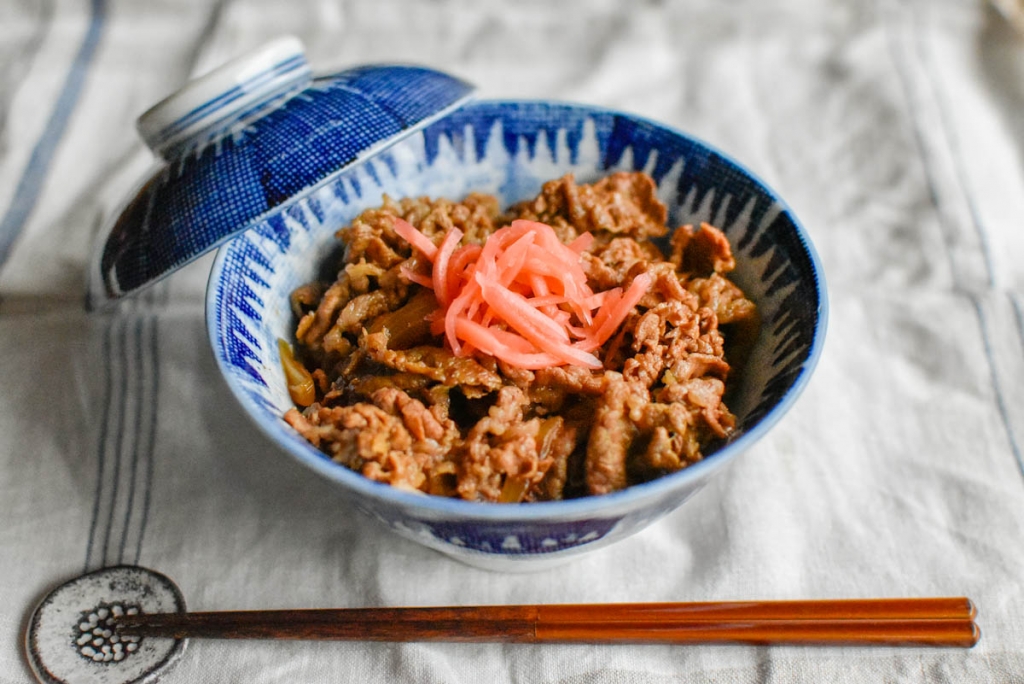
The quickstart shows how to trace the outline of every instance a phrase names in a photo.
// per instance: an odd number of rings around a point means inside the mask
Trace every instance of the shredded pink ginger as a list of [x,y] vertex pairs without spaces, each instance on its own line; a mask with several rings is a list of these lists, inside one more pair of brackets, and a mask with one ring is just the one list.
[[429,316],[432,333],[444,335],[454,355],[465,357],[477,351],[523,369],[537,369],[570,364],[598,370],[604,365],[593,353],[611,337],[652,284],[649,274],[638,275],[626,290],[616,288],[595,294],[589,287],[579,259],[595,238],[586,232],[568,245],[563,244],[550,226],[536,221],[517,220],[489,235],[484,245],[460,244],[464,234],[456,227],[446,233],[438,246],[409,223],[395,217],[394,230],[432,264],[430,276],[402,268],[402,275],[409,281],[432,289],[440,307]]

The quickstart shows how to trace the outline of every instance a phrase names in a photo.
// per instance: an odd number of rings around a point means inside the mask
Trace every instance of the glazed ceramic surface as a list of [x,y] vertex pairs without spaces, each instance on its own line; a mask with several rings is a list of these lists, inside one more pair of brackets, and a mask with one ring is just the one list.
[[192,81],[145,113],[138,122],[139,133],[164,162],[132,193],[112,222],[105,227],[90,279],[90,304],[98,307],[135,293],[266,218],[303,199],[344,170],[465,102],[474,88],[453,76],[422,67],[399,65],[368,65],[314,78],[297,39],[283,37]]
[[[356,506],[400,534],[466,562],[495,569],[535,569],[625,538],[679,506],[736,456],[760,438],[788,410],[808,380],[822,346],[827,310],[825,287],[817,257],[804,231],[781,199],[738,164],[688,136],[655,123],[612,111],[559,103],[497,101],[468,104],[354,168],[222,246],[215,262],[206,298],[209,337],[226,382],[254,421],[283,451],[345,489]],[[724,230],[733,245],[738,265],[732,279],[759,305],[764,324],[745,373],[735,381],[730,408],[738,415],[738,428],[730,441],[699,463],[674,474],[606,496],[520,505],[483,504],[414,494],[373,482],[331,461],[291,429],[281,418],[291,406],[276,346],[277,338],[291,339],[295,323],[287,300],[291,290],[315,278],[338,247],[333,233],[363,210],[380,204],[385,193],[396,198],[425,195],[458,199],[473,191],[496,194],[504,205],[535,195],[544,182],[570,172],[581,182],[590,182],[616,170],[644,170],[655,178],[660,198],[669,206],[670,226],[707,221]]]

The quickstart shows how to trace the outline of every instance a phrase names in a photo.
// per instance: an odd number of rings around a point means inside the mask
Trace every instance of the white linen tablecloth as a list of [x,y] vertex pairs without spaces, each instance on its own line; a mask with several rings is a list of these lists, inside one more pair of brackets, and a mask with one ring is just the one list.
[[[28,613],[47,590],[80,572],[118,563],[139,563],[173,577],[194,609],[967,595],[978,604],[982,641],[972,649],[595,646],[194,642],[163,682],[301,682],[1024,682],[1024,40],[987,4],[967,0],[611,2],[398,1],[130,0],[0,0],[0,684],[31,682],[21,643]],[[558,98],[626,109],[689,131],[740,159],[788,199],[820,251],[831,293],[831,327],[818,371],[802,398],[774,431],[679,511],[628,540],[545,573],[509,576],[470,569],[393,535],[353,512],[335,488],[280,454],[253,429],[219,378],[203,329],[203,292],[210,259],[202,259],[111,314],[86,314],[83,283],[95,231],[152,162],[133,129],[134,117],[186,79],[285,32],[301,37],[317,70],[386,61],[421,62],[478,83],[481,96]]]

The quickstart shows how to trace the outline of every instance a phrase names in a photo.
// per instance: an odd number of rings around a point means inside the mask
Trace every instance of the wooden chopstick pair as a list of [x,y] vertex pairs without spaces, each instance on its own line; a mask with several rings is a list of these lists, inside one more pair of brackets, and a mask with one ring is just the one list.
[[974,647],[981,635],[973,620],[977,612],[970,599],[959,597],[745,602],[583,604],[502,606],[371,608],[147,614],[119,617],[115,629],[123,635],[186,638],[296,639],[307,640],[430,641],[540,643],[656,643],[679,644],[712,643]]

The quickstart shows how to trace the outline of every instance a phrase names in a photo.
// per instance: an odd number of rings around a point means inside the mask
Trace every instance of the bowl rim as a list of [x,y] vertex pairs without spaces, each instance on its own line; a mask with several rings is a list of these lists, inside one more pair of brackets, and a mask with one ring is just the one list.
[[443,519],[461,518],[503,523],[609,517],[612,511],[631,511],[646,501],[657,501],[677,490],[683,490],[717,471],[756,442],[782,419],[803,392],[820,358],[828,325],[829,311],[828,293],[820,258],[804,227],[791,208],[774,189],[746,166],[713,145],[680,129],[646,117],[613,108],[545,98],[496,98],[473,100],[463,107],[488,106],[550,105],[590,113],[618,116],[655,127],[696,144],[736,168],[762,188],[789,218],[810,264],[818,299],[817,318],[808,356],[799,373],[783,397],[752,427],[697,463],[670,474],[611,493],[564,500],[514,504],[475,502],[408,491],[369,479],[361,474],[333,461],[302,438],[279,417],[271,422],[261,419],[265,409],[255,403],[226,370],[226,363],[220,353],[215,323],[217,290],[233,239],[219,246],[210,272],[205,295],[207,333],[220,374],[250,419],[264,435],[303,464],[319,474],[352,490],[359,495],[405,509],[413,508]]

